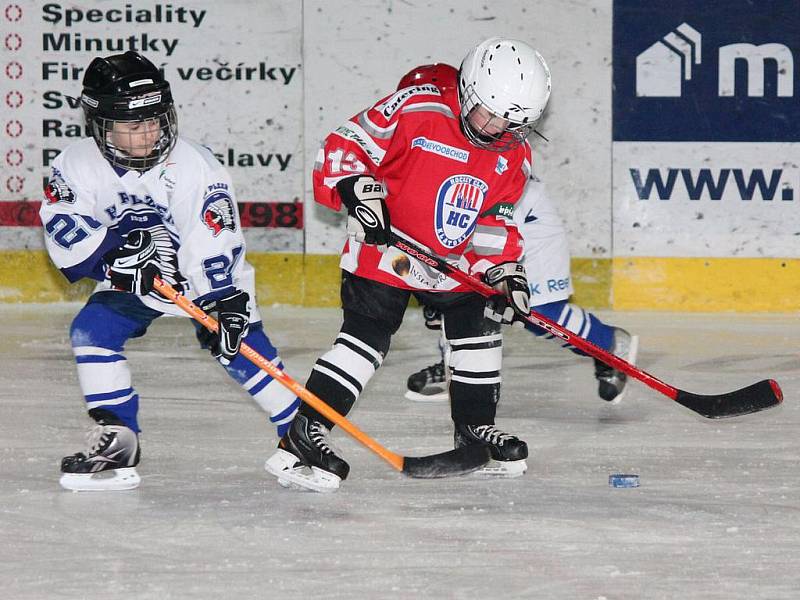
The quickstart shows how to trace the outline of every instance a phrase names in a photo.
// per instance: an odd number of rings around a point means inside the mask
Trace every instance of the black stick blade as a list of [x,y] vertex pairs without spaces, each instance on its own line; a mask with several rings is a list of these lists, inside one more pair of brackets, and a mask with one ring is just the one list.
[[487,464],[491,458],[488,448],[479,444],[473,444],[443,453],[421,457],[404,457],[402,472],[410,477],[427,479],[463,475],[474,471]]
[[676,401],[704,417],[713,419],[740,416],[771,408],[780,404],[783,400],[782,390],[776,381],[770,379],[761,381],[747,387],[724,394],[716,395],[700,395],[678,390]]

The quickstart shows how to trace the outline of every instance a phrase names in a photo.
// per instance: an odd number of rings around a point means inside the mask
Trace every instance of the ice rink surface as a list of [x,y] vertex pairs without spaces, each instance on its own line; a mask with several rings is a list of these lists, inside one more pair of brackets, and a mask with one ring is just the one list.
[[[69,493],[57,484],[59,458],[82,449],[87,425],[68,342],[68,326],[79,305],[0,306],[3,331],[0,358],[0,595],[3,599],[144,598],[152,599],[339,598],[509,598],[589,600],[696,599],[797,600],[800,592],[800,315],[688,315],[644,313],[603,315],[641,336],[639,366],[671,384],[696,393],[721,393],[771,376],[781,383],[787,400],[781,408],[733,420],[707,421],[635,381],[621,406],[608,406],[596,396],[591,362],[523,331],[508,332],[499,425],[529,442],[529,473],[516,480],[411,480],[338,431],[332,438],[353,469],[337,494],[325,495],[284,490],[262,470],[277,441],[273,428],[253,403],[195,343],[191,326],[184,319],[160,319],[145,338],[131,341],[127,353],[141,401],[142,485],[131,492]],[[403,399],[407,374],[438,360],[434,333],[425,330],[418,310],[410,310],[384,365],[349,417],[388,448],[411,457],[450,449],[453,435],[446,403],[416,404]],[[266,327],[292,375],[303,383],[315,358],[331,343],[340,323],[337,309],[263,308]],[[607,476],[615,472],[640,474],[641,488],[610,489]]]

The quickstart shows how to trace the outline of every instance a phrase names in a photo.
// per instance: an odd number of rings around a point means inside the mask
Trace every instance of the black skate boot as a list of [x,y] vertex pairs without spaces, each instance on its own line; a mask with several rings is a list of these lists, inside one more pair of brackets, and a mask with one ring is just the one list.
[[[617,370],[594,358],[595,370],[595,377],[598,381],[598,393],[601,398],[614,404],[618,403],[624,398],[627,380],[627,376],[624,372]],[[614,339],[610,352],[620,358],[634,365],[638,351],[638,336],[632,336],[625,329],[614,327]]]
[[140,453],[137,434],[126,426],[108,411],[97,410],[91,412],[97,423],[87,434],[87,451],[64,457],[61,462],[61,473],[60,484],[66,489],[73,491],[108,491],[129,490],[138,487],[140,478],[135,468],[140,459]]
[[444,401],[449,399],[448,386],[444,359],[438,363],[425,368],[409,376],[407,382],[407,386],[408,390],[405,395],[407,399],[415,401]]
[[326,437],[328,429],[319,422],[310,420],[304,414],[297,414],[288,432],[279,442],[277,452],[265,462],[265,469],[278,478],[278,483],[286,488],[294,486],[320,492],[332,492],[339,488],[340,481],[347,478],[349,471],[349,465],[335,454],[329,446]]
[[527,469],[526,459],[528,455],[527,443],[514,436],[498,429],[493,425],[471,425],[455,424],[454,443],[456,449],[471,444],[481,444],[489,448],[492,459],[487,465],[475,472],[476,474],[500,477],[516,477],[522,475]]

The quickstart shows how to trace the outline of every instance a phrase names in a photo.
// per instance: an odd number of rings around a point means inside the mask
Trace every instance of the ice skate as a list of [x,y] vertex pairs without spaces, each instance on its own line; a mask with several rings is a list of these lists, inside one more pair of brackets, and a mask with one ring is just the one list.
[[521,476],[527,469],[526,459],[528,455],[527,443],[512,435],[499,430],[493,425],[466,425],[456,424],[454,437],[455,447],[457,448],[476,443],[486,446],[490,449],[492,459],[488,464],[474,472],[475,475],[480,476],[511,478]]
[[87,451],[64,457],[61,463],[61,472],[60,485],[70,491],[116,491],[136,489],[141,480],[135,468],[139,462],[140,454],[137,433],[118,422],[111,422],[101,419],[87,434]]
[[339,487],[341,480],[346,479],[349,472],[349,465],[332,451],[327,442],[328,429],[319,422],[309,420],[307,416],[298,414],[295,418],[289,431],[280,441],[276,453],[265,462],[266,471],[276,476],[281,486],[315,491],[324,493],[336,491]]
[[444,359],[438,363],[425,368],[409,376],[407,383],[408,390],[405,394],[405,398],[409,400],[423,402],[445,401],[449,400],[448,384]]
[[[626,391],[627,375],[621,371],[615,369],[594,358],[595,368],[595,377],[598,381],[598,393],[601,398],[613,404],[618,404],[624,397]],[[624,329],[615,327],[613,344],[610,352],[631,364],[635,364],[638,351],[638,336],[633,336]]]

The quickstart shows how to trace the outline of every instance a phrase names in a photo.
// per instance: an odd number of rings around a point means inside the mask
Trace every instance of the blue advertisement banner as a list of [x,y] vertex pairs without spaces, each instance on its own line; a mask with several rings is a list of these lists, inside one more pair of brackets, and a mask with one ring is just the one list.
[[618,141],[669,141],[800,142],[800,0],[614,0],[613,24],[613,140]]

